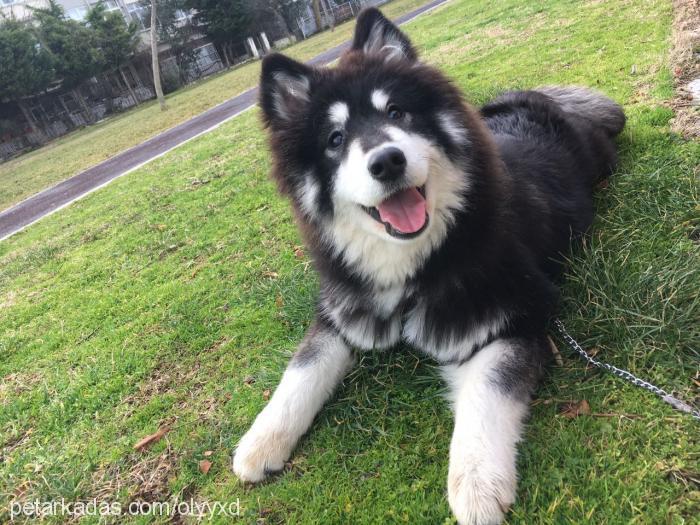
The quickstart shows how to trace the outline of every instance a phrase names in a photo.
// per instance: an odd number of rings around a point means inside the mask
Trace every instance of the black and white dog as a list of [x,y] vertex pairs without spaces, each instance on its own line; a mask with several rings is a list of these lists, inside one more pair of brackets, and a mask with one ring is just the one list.
[[273,397],[237,446],[232,468],[241,480],[254,483],[281,469],[314,418],[353,363],[353,350],[384,350],[404,340],[441,363],[454,405],[455,425],[450,450],[448,484],[449,503],[460,524],[499,524],[516,496],[516,451],[531,395],[551,354],[544,334],[557,302],[557,282],[570,241],[588,228],[593,216],[592,191],[596,181],[609,175],[616,161],[614,138],[626,123],[622,108],[604,96],[584,88],[556,87],[508,93],[476,111],[466,104],[459,91],[439,71],[419,61],[408,38],[375,8],[360,14],[351,48],[334,68],[312,68],[278,54],[264,58],[259,101],[269,133],[274,160],[273,174],[282,192],[290,198],[321,280],[316,319],[291,361]]

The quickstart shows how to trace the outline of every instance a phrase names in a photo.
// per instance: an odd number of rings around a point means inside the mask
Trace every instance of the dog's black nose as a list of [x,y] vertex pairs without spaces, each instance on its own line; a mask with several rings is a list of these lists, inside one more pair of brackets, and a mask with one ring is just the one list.
[[399,149],[395,147],[388,147],[376,152],[370,157],[368,168],[372,176],[376,179],[383,182],[388,182],[393,181],[404,175],[406,164],[406,158],[403,152]]

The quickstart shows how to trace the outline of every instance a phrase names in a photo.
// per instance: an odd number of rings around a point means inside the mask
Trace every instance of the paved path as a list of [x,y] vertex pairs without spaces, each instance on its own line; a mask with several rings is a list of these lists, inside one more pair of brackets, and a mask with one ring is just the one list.
[[[253,88],[216,106],[197,116],[86,170],[35,195],[0,213],[0,240],[3,240],[44,217],[57,211],[117,178],[130,172],[150,161],[161,156],[184,143],[219,126],[223,123],[255,105],[257,98],[257,88]],[[345,42],[320,54],[307,62],[314,65],[327,64],[338,58],[349,46],[350,42]],[[433,0],[419,8],[396,19],[395,23],[402,24],[446,2],[448,0]]]

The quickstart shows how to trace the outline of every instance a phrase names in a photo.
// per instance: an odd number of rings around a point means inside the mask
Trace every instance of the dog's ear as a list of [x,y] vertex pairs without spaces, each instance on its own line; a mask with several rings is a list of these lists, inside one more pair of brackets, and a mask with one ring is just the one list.
[[299,62],[278,53],[274,53],[266,56],[263,60],[260,87],[260,104],[266,124],[272,127],[295,120],[307,108],[310,101],[313,75],[313,69]]
[[376,8],[369,8],[362,11],[358,17],[352,46],[353,50],[361,51],[367,54],[377,54],[384,55],[386,60],[403,59],[411,61],[417,60],[416,52],[407,36],[402,32]]

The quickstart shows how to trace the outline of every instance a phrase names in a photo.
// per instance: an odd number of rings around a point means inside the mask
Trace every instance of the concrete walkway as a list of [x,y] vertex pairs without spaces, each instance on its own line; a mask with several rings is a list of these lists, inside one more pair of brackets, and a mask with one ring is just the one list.
[[[0,241],[5,239],[46,216],[51,214],[120,177],[163,155],[186,142],[215,128],[255,105],[257,98],[257,88],[252,88],[216,106],[197,116],[86,170],[35,195],[0,213]],[[321,53],[306,63],[314,65],[325,65],[337,59],[349,46],[349,41]],[[396,23],[403,24],[449,0],[434,0],[396,19]]]

